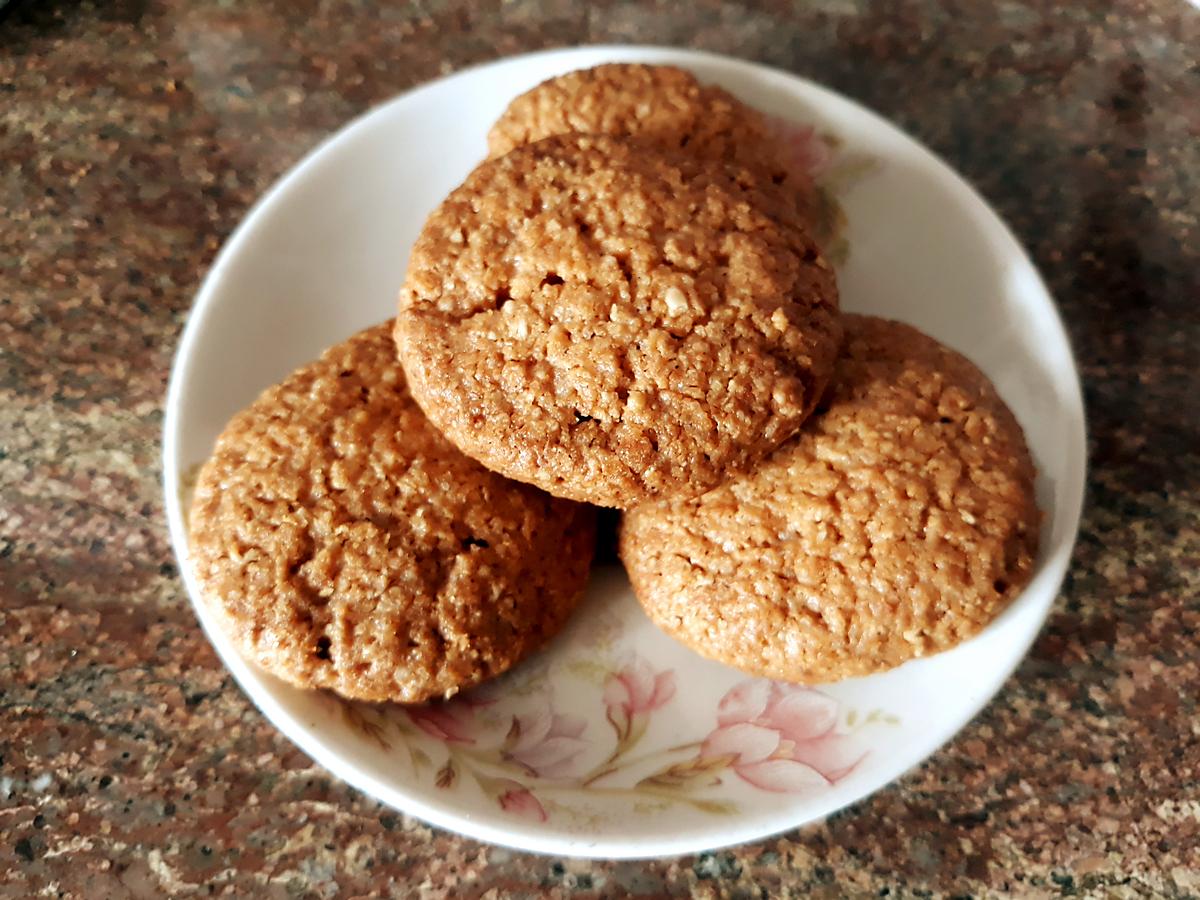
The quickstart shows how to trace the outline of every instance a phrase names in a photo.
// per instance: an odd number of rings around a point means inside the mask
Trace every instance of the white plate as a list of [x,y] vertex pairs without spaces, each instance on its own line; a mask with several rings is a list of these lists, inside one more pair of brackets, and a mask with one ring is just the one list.
[[265,387],[355,331],[392,315],[409,248],[428,213],[484,155],[486,130],[513,96],[553,74],[614,59],[678,64],[780,117],[814,124],[841,139],[838,156],[819,176],[847,211],[850,255],[838,272],[845,309],[904,319],[968,355],[992,378],[1026,430],[1039,469],[1038,498],[1047,518],[1036,574],[1025,593],[983,634],[960,648],[880,675],[808,691],[754,680],[696,656],[657,631],[636,605],[620,569],[598,569],[582,611],[544,653],[470,698],[422,710],[344,704],[328,695],[298,691],[247,665],[213,627],[190,573],[182,506],[168,502],[171,534],[191,597],[214,645],[243,688],[275,725],[329,771],[383,802],[443,827],[512,847],[575,856],[641,857],[692,852],[752,840],[820,818],[890,782],[946,742],[993,696],[1033,641],[1064,576],[1079,518],[1085,469],[1084,420],[1078,378],[1060,320],[1039,276],[1007,228],[970,187],[943,163],[887,122],[844,98],[791,75],[736,60],[671,49],[602,47],[537,53],[472,69],[413,91],[355,121],[310,154],[260,200],[223,249],[199,293],[175,361],[168,398],[164,453],[166,495],[177,499],[228,418]]

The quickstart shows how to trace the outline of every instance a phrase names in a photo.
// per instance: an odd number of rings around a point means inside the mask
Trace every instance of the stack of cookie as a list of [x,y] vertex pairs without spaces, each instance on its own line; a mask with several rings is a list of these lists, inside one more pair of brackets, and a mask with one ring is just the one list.
[[660,627],[706,656],[769,677],[813,683],[873,672],[956,644],[978,631],[1018,593],[1030,576],[1038,529],[1033,467],[1019,427],[986,378],[964,358],[899,322],[840,314],[835,277],[810,229],[814,196],[804,173],[791,170],[763,117],[725,92],[675,68],[612,64],[552,79],[514,101],[489,134],[490,156],[431,215],[411,254],[397,319],[352,338],[268,392],[230,423],[200,476],[192,513],[192,554],[206,597],[245,656],[292,682],[371,700],[415,701],[452,694],[513,665],[556,633],[582,595],[595,541],[593,505],[623,510],[619,546],[638,598]]

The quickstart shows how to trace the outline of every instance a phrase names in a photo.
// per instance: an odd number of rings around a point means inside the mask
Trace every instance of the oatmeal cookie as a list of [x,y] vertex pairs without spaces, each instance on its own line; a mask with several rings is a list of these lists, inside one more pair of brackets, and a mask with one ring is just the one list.
[[489,155],[499,157],[516,148],[556,134],[577,133],[602,134],[629,138],[653,148],[690,154],[702,159],[744,167],[758,173],[765,191],[788,200],[810,225],[814,224],[819,198],[809,176],[797,162],[772,121],[719,86],[700,83],[692,73],[674,66],[613,63],[570,72],[547,80],[513,100],[488,133]]
[[670,493],[699,493],[771,452],[797,430],[816,404],[830,376],[841,333],[835,276],[805,231],[767,213],[760,190],[731,167],[702,165],[604,136],[561,135],[530,144],[481,165],[431,216],[412,250],[396,328],[397,343],[413,394],[435,426],[464,452],[509,477],[537,485],[558,496],[622,509]]
[[621,525],[620,552],[642,606],[660,627],[703,655],[758,675],[798,682],[826,682],[886,670],[907,660],[950,648],[980,631],[1021,591],[1032,575],[1040,521],[1034,495],[1035,471],[1020,427],[984,374],[965,358],[909,326],[877,318],[845,315],[846,342],[828,399],[800,433],[754,470],[696,498],[663,500],[627,512]]
[[227,425],[200,474],[190,514],[191,560],[205,600],[244,657],[286,681],[307,688],[328,688],[353,699],[411,702],[446,696],[509,668],[555,635],[580,598],[587,578],[594,539],[592,511],[497,475],[464,456],[431,427],[409,394],[395,352],[390,322],[353,336],[264,393]]

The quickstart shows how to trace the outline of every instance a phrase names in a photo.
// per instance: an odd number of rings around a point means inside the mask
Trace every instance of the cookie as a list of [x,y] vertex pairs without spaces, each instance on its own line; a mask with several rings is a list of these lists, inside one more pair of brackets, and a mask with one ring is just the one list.
[[413,394],[435,426],[464,452],[510,478],[538,485],[554,495],[620,509],[675,492],[699,493],[760,459],[793,434],[810,413],[829,379],[841,334],[834,273],[803,230],[766,214],[760,191],[733,168],[695,164],[608,137],[563,135],[521,147],[476,169],[431,216],[411,252],[396,328],[397,343]]
[[846,342],[828,399],[800,433],[755,470],[699,497],[650,503],[624,515],[619,548],[640,602],[657,625],[703,655],[757,675],[797,682],[825,682],[882,671],[914,658],[948,649],[978,632],[1018,595],[1031,577],[1041,521],[1034,499],[1035,471],[1019,425],[986,377],[967,359],[907,325],[871,317],[845,316]]
[[687,153],[702,159],[745,167],[759,174],[764,190],[791,202],[812,229],[819,201],[813,182],[772,121],[718,86],[700,83],[690,72],[673,66],[615,63],[570,72],[547,80],[512,101],[488,134],[489,154],[494,157],[549,136],[574,132],[626,137],[656,149]]
[[200,473],[191,511],[191,559],[206,602],[243,656],[278,677],[304,688],[327,688],[357,700],[411,702],[447,695],[508,669],[556,633],[583,594],[594,541],[592,514],[588,509],[499,476],[462,455],[432,428],[408,393],[391,338],[392,323],[384,323],[343,342],[262,395],[229,423]]

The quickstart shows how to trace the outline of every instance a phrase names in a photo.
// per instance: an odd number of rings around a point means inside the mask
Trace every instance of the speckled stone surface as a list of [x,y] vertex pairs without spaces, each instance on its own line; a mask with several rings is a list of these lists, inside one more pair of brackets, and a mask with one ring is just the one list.
[[[0,897],[329,896],[521,897],[1200,896],[1200,223],[1200,12],[1181,0],[1073,3],[904,0],[895,4],[731,2],[631,4],[525,0],[374,5],[338,0],[246,4],[216,0],[117,0],[96,4],[26,0],[0,10]],[[168,546],[159,487],[159,435],[169,362],[193,294],[216,250],[258,194],[317,141],[363,109],[417,83],[468,64],[543,46],[629,40],[690,45],[761,60],[819,80],[879,110],[931,145],[979,186],[1027,245],[1059,301],[1085,377],[1092,454],[1087,509],[1071,572],[1042,638],[996,700],[955,740],[903,780],[814,827],[734,850],[658,862],[572,862],[510,852],[446,834],[387,810],[327,776],[269,726],[226,675],[189,610]]]

